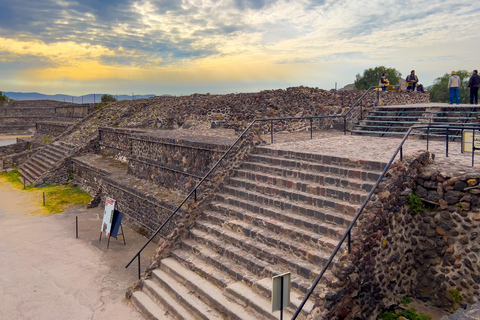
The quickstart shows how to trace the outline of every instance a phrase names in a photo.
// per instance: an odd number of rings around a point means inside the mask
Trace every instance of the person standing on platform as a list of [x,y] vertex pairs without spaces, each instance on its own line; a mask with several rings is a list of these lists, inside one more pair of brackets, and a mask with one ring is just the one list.
[[412,70],[410,76],[409,74],[406,78],[407,86],[407,92],[411,92],[415,91],[415,88],[418,82],[418,78],[415,74],[415,70]]
[[460,81],[461,83],[460,78],[456,73],[455,71],[452,71],[451,74],[449,81],[448,86],[450,93],[450,104],[459,104],[460,100],[459,93]]
[[476,106],[478,103],[478,93],[480,85],[480,77],[477,70],[473,70],[473,74],[469,80],[469,83],[468,88],[470,91],[470,104],[474,104],[474,102]]

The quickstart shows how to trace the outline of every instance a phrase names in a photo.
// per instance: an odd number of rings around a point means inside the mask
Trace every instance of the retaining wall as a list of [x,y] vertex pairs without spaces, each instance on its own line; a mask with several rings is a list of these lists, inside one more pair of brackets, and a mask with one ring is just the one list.
[[[327,279],[328,291],[325,296],[326,300],[317,300],[317,307],[311,315],[310,319],[374,319],[382,309],[399,304],[403,296],[413,296],[438,307],[453,311],[462,304],[476,302],[480,297],[480,237],[480,175],[472,171],[470,173],[450,171],[454,168],[436,168],[432,163],[431,153],[425,152],[408,158],[404,161],[393,164],[387,174],[388,180],[381,183],[366,208],[352,236],[352,253],[341,256],[331,271],[334,276]],[[413,206],[412,193],[424,200]]]
[[212,137],[203,136],[200,142],[198,138],[201,133],[193,131],[186,132],[172,131],[167,130],[163,131],[151,132],[136,130],[109,128],[103,127],[99,129],[101,155],[110,156],[121,161],[128,162],[128,173],[140,178],[150,180],[161,186],[178,189],[189,192],[213,166],[235,140],[235,136],[225,137],[217,131],[211,130]]

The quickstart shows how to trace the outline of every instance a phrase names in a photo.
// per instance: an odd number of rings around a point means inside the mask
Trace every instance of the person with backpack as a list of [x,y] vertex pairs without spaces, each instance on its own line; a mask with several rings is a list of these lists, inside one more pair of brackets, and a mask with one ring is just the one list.
[[478,93],[480,85],[480,77],[477,70],[473,70],[473,74],[469,80],[469,83],[468,88],[470,91],[470,104],[473,104],[475,100],[475,105],[479,104],[478,103]]
[[456,73],[455,71],[452,71],[451,74],[449,81],[448,86],[450,93],[450,104],[454,103],[459,104],[460,100],[459,93],[460,81],[461,83],[460,78]]
[[406,78],[407,86],[407,92],[411,92],[415,91],[415,88],[418,82],[418,79],[416,75],[415,74],[415,70],[412,70],[410,76],[409,74]]

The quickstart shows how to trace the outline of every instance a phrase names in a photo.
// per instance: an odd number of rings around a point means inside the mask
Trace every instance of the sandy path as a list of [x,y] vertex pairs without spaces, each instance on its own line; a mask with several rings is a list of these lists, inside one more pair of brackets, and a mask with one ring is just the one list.
[[[127,246],[121,240],[111,239],[110,249],[106,250],[106,239],[102,238],[102,244],[98,243],[101,209],[72,208],[63,213],[49,216],[30,216],[39,208],[32,204],[31,195],[20,190],[12,190],[8,184],[0,183],[0,296],[0,319],[6,320],[31,319],[39,320],[48,319],[144,319],[124,297],[125,291],[129,284],[136,280],[137,272],[136,265],[127,270],[123,267],[145,241],[143,237],[125,227]],[[79,217],[79,239],[75,239],[75,216]],[[141,256],[145,262],[154,250],[154,245],[147,249],[149,253]]]

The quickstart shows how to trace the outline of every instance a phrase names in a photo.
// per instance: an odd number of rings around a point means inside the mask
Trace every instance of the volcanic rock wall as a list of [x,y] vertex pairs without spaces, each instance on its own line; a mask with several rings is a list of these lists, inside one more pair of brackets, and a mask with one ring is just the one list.
[[[400,302],[402,296],[414,296],[436,306],[451,310],[455,309],[462,303],[474,303],[480,296],[480,267],[478,263],[480,256],[480,239],[478,235],[480,231],[480,175],[474,172],[470,173],[446,172],[444,168],[438,168],[432,164],[432,155],[427,152],[413,156],[402,162],[397,162],[390,167],[387,173],[388,180],[381,183],[362,215],[352,236],[352,253],[341,256],[332,270],[335,276],[327,280],[329,291],[324,302],[318,301],[318,307],[311,315],[311,319],[375,319],[379,311]],[[422,204],[414,199],[424,199]]]

